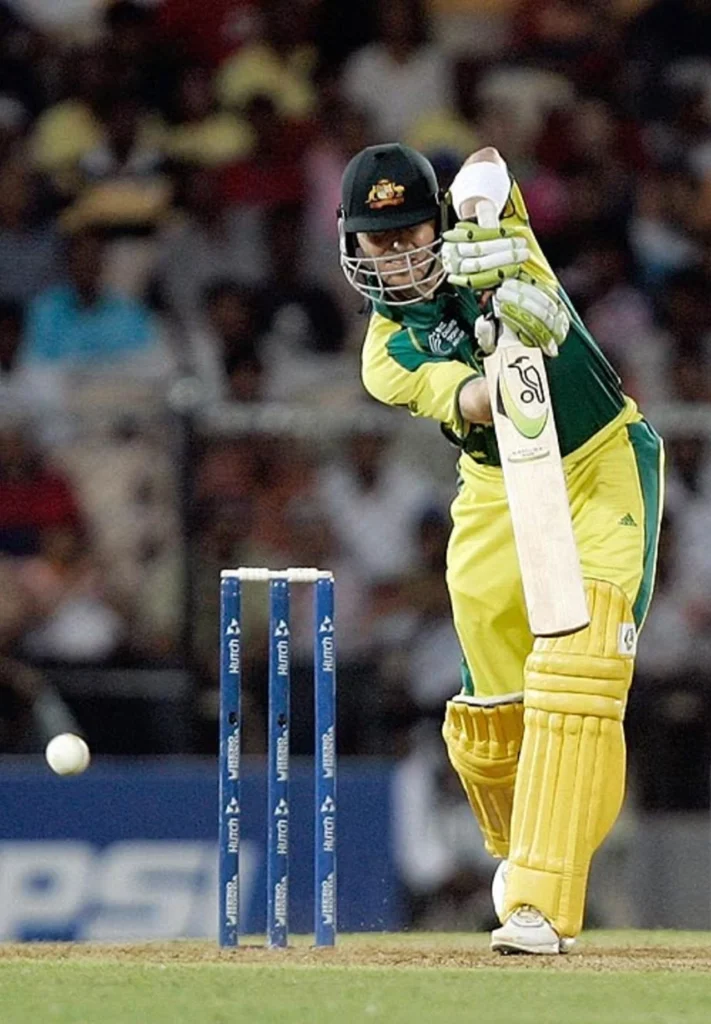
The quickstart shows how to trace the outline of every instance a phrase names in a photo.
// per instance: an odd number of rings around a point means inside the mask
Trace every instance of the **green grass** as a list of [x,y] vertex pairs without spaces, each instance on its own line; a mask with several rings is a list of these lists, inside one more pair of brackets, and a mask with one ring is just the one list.
[[625,933],[593,933],[584,939],[580,956],[553,958],[495,958],[486,951],[482,936],[430,935],[346,937],[336,951],[310,951],[303,943],[293,951],[266,952],[256,948],[219,952],[206,943],[145,944],[138,946],[0,946],[0,1024],[239,1024],[354,1024],[362,1021],[377,1024],[632,1024],[701,1024],[711,1020],[711,935],[698,933]]

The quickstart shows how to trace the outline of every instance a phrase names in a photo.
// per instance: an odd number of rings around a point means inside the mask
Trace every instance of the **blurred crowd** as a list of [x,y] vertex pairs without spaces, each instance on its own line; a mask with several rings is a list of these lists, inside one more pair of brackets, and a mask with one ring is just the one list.
[[[366,143],[401,140],[427,153],[446,187],[465,157],[480,145],[497,145],[520,181],[538,238],[589,327],[651,419],[657,409],[668,450],[668,499],[657,594],[643,638],[629,720],[636,796],[648,808],[706,807],[711,736],[711,548],[707,542],[711,472],[708,419],[711,380],[711,5],[705,0],[265,0],[56,0],[0,0],[0,637],[0,751],[32,750],[64,720],[89,733],[107,669],[183,669],[190,678],[190,750],[211,754],[215,750],[217,702],[217,573],[229,564],[332,566],[337,575],[341,751],[350,754],[399,753],[405,774],[421,766],[421,806],[459,814],[462,804],[436,737],[443,700],[458,689],[460,666],[443,577],[455,454],[400,413],[376,418],[358,380],[358,351],[366,321],[338,270],[335,210],[343,166]],[[451,850],[472,848],[468,826],[435,829],[426,878],[413,866],[412,897],[441,885],[454,909],[478,865],[465,856],[452,869]],[[248,598],[246,750],[263,751],[266,594]],[[309,751],[310,607],[306,593],[294,595],[296,640],[294,749]],[[129,727],[103,730],[98,745],[118,754],[166,749],[159,736],[137,739]],[[67,668],[84,671],[92,697],[82,705],[61,690]],[[296,409],[300,430],[279,409]]]

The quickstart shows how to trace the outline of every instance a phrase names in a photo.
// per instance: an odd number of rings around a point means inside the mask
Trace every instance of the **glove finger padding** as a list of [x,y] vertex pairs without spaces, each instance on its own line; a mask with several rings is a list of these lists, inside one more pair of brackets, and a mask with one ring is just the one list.
[[[512,251],[508,246],[506,254],[506,263],[502,265],[502,252],[485,253],[469,256],[460,256],[459,263],[459,273],[469,275],[477,274],[481,272],[499,268],[505,269],[509,267],[518,270],[520,262],[511,263]],[[528,254],[526,249],[521,262],[524,262]]]
[[498,286],[504,281],[518,274],[523,263],[527,261],[530,255],[526,239],[505,228],[485,229],[472,222],[460,222],[455,228],[444,233],[441,259],[450,283],[460,287],[468,287],[478,291]]
[[443,239],[448,242],[455,243],[478,242],[485,242],[503,239],[511,235],[505,227],[487,228],[482,228],[477,223],[468,221],[461,221],[456,223],[454,227],[443,233]]
[[562,302],[555,293],[543,285],[517,280],[504,282],[497,292],[496,301],[498,314],[502,321],[515,332],[523,344],[533,347],[539,347],[549,356],[553,357],[557,355],[559,346],[565,341],[570,325],[569,315]]
[[[461,258],[507,253],[528,252],[526,239],[514,237],[509,239],[499,238],[489,241],[461,242],[456,244],[457,252]],[[443,238],[447,239],[447,232]]]
[[[520,265],[516,264],[482,271],[477,273],[447,273],[447,281],[452,285],[459,287],[466,287],[476,291],[483,291],[498,287],[507,279],[515,277],[520,271]],[[443,256],[443,265],[447,271],[447,265]]]

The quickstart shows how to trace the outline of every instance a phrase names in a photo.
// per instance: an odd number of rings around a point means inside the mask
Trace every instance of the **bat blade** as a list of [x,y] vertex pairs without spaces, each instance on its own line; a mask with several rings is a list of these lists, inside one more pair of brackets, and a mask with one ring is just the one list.
[[496,351],[484,360],[492,411],[531,631],[536,636],[557,636],[575,632],[589,624],[589,616],[543,356],[540,350],[523,346],[506,327]]

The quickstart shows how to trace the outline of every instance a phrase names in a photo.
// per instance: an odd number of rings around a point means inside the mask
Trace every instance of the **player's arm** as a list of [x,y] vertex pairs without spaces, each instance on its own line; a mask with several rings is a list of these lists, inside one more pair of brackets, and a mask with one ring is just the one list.
[[[524,242],[527,250],[527,257],[521,266],[519,276],[528,277],[552,289],[557,289],[557,279],[543,253],[532,229],[527,209],[519,185],[509,171],[505,161],[494,147],[488,147],[473,154],[463,165],[460,174],[483,174],[490,187],[494,190],[494,200],[498,210],[500,229]],[[475,210],[475,203],[469,195],[468,201],[463,198],[467,190],[476,195],[476,190],[471,180],[465,185],[461,195],[462,208],[461,215],[469,218]],[[481,198],[491,198],[485,189]],[[498,177],[498,185],[494,185],[494,177]],[[472,172],[466,169],[472,167]]]
[[488,386],[485,378],[477,378],[467,381],[460,389],[458,395],[458,403],[460,416],[465,423],[473,423],[490,424],[493,420]]
[[363,350],[362,363],[362,377],[365,388],[374,398],[388,405],[407,407],[412,414],[433,419],[447,426],[456,434],[463,437],[468,431],[468,422],[490,422],[491,418],[485,380],[469,366],[457,361],[436,357],[422,348],[414,334],[375,312],[371,319]]
[[[445,233],[442,256],[450,283],[478,290],[497,287],[497,314],[509,326],[524,344],[541,348],[549,356],[557,355],[558,347],[565,341],[570,326],[568,312],[557,291],[557,282],[531,230],[522,196],[505,163],[496,149],[488,146],[470,156],[456,176],[451,188],[452,202],[460,220],[453,229]],[[484,228],[475,221],[477,202],[485,198],[495,207],[499,220],[499,228]],[[495,342],[495,328],[480,321],[477,325],[477,338],[485,353],[492,352]]]

